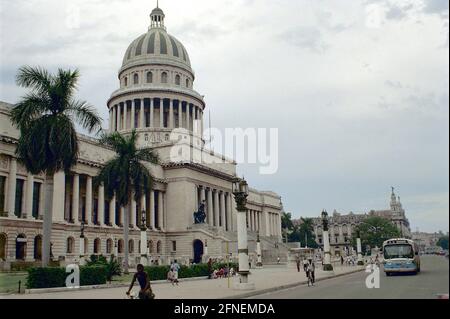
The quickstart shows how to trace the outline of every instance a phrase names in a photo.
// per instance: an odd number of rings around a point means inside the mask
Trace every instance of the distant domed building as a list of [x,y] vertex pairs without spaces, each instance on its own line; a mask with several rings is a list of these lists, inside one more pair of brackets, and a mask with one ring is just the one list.
[[[54,179],[50,176],[33,176],[16,159],[15,150],[20,132],[11,124],[9,113],[13,105],[0,101],[0,267],[7,270],[15,263],[37,263],[42,257],[42,233],[43,215],[51,209],[53,214],[51,257],[62,264],[75,262],[79,260],[81,224],[85,222],[84,241],[86,255],[116,255],[123,259],[124,245],[129,245],[131,266],[139,261],[140,233],[139,226],[144,214],[147,226],[148,264],[166,264],[175,259],[182,263],[198,263],[208,258],[225,258],[228,246],[233,257],[237,257],[236,206],[232,193],[232,182],[236,177],[236,162],[206,149],[202,134],[204,129],[203,118],[206,105],[202,96],[194,90],[195,77],[187,50],[179,40],[167,33],[164,23],[165,14],[159,7],[151,12],[149,29],[128,46],[118,73],[119,87],[106,102],[109,112],[109,130],[128,135],[134,128],[139,135],[139,147],[153,147],[161,157],[161,165],[146,164],[154,179],[153,189],[131,205],[130,225],[124,225],[124,209],[119,207],[114,197],[106,198],[103,187],[94,187],[93,180],[104,163],[116,155],[93,138],[81,135],[79,160],[70,173]],[[275,193],[250,189],[247,218],[250,256],[255,253],[257,233],[261,238],[264,261],[275,260],[285,248],[281,241],[281,197]],[[193,214],[204,200],[206,205],[206,224],[194,224]],[[123,242],[123,227],[130,227],[130,239],[128,243]]]

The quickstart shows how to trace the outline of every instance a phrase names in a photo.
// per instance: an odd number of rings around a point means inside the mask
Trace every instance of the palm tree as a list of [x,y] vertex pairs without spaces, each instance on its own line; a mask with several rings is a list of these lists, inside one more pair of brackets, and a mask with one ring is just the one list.
[[[29,172],[33,174],[45,173],[47,175],[53,175],[57,172],[62,171],[69,172],[72,166],[76,164],[78,157],[78,139],[75,127],[75,122],[91,133],[101,128],[101,119],[93,107],[86,102],[77,100],[74,97],[79,77],[79,70],[65,70],[59,69],[56,74],[51,74],[44,69],[26,66],[19,68],[16,80],[18,85],[32,90],[25,96],[11,109],[11,122],[21,131],[16,152],[19,161],[23,163]],[[45,212],[43,228],[43,255],[42,262],[44,267],[48,265],[50,254],[50,244],[52,221],[52,210]]]
[[106,195],[111,198],[115,195],[120,207],[125,208],[124,225],[124,272],[128,274],[128,262],[129,244],[128,242],[130,221],[129,220],[131,208],[131,199],[133,195],[136,202],[151,189],[153,179],[148,170],[141,162],[146,162],[154,164],[159,163],[158,155],[149,148],[138,149],[136,146],[137,139],[137,135],[134,129],[129,136],[124,136],[116,132],[115,133],[103,135],[100,140],[101,143],[110,147],[117,153],[116,157],[108,161],[98,174],[95,183],[104,185]]

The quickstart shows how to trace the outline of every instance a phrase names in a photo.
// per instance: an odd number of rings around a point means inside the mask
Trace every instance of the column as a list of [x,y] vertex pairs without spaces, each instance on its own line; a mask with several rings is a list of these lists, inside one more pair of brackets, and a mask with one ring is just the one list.
[[160,126],[158,127],[163,128],[164,128],[164,100],[162,99],[160,99]]
[[163,220],[164,216],[164,206],[163,193],[164,192],[160,191],[158,193],[158,221],[159,225],[158,225],[162,232],[164,229],[164,224]]
[[104,190],[104,186],[102,185],[100,185],[98,189],[98,221],[100,226],[104,226],[105,216],[105,205]]
[[127,130],[128,127],[127,122],[127,109],[128,109],[127,107],[128,105],[126,100],[124,103],[123,101],[123,130]]
[[112,127],[113,119],[113,111],[111,107],[109,110],[109,130],[111,134],[113,131],[113,125]]
[[111,226],[114,226],[115,222],[116,208],[116,199],[115,194],[111,199],[109,203],[109,221]]
[[221,192],[220,195],[220,202],[221,220],[221,229],[222,227],[225,231],[226,230],[225,207],[225,199],[224,192]]
[[171,99],[169,105],[169,123],[168,127],[171,129],[175,128],[174,127],[174,101],[175,100]]
[[[122,227],[125,227],[124,220],[125,213],[125,209],[124,207],[120,207],[119,222]],[[123,243],[126,244],[128,243]]]
[[227,221],[228,231],[233,231],[233,224],[232,220],[233,204],[232,196],[229,192],[227,195],[228,206],[227,213]]
[[86,223],[89,224],[94,221],[93,220],[92,203],[92,178],[91,176],[87,176],[86,181],[86,196],[85,209],[86,219]]
[[201,109],[200,114],[200,118],[201,116],[200,121],[201,127],[200,136],[203,137],[204,123],[203,115],[204,115],[203,111]]
[[151,98],[150,101],[150,117],[149,115],[150,121],[150,127],[153,128],[154,126],[154,98]]
[[122,130],[121,115],[121,103],[118,103],[117,106],[117,131],[121,131]]
[[155,206],[154,204],[155,194],[154,190],[151,190],[150,195],[150,204],[149,202],[150,208],[150,226],[154,231],[155,229]]
[[130,127],[131,129],[135,129],[136,128],[135,123],[135,100],[134,98],[131,102],[131,123]]
[[179,101],[178,106],[178,115],[179,113],[178,120],[179,123],[178,124],[179,128],[182,128],[183,127],[183,123],[182,116],[183,115],[182,110],[182,101]]
[[26,194],[25,211],[26,217],[27,219],[31,219],[33,218],[32,214],[33,206],[33,194],[34,178],[32,174],[28,173],[27,177],[26,186]]
[[210,226],[214,226],[214,220],[213,205],[213,201],[212,199],[213,193],[211,188],[208,188],[208,194],[207,205],[208,223]]
[[139,216],[139,225],[141,224],[142,220],[142,211],[144,211],[144,216],[146,216],[146,224],[148,227],[149,223],[149,219],[147,217],[147,213],[146,215],[147,210],[146,203],[146,198],[145,194],[141,197],[140,204],[140,209],[141,211],[137,212]]
[[141,99],[140,102],[140,106],[139,117],[140,115],[139,122],[140,123],[139,126],[140,128],[144,128],[145,126],[145,106],[144,99]]
[[8,187],[8,217],[13,218],[11,217],[15,217],[15,200],[17,177],[17,162],[16,158],[12,157],[10,159],[9,166]]
[[219,217],[220,219],[219,210],[219,194],[218,190],[215,190],[214,195],[214,208],[215,226],[218,227],[219,227],[220,223]]
[[130,224],[131,228],[135,228],[136,224],[136,217],[137,211],[136,213],[137,205],[137,204],[133,193],[131,201],[131,209]]

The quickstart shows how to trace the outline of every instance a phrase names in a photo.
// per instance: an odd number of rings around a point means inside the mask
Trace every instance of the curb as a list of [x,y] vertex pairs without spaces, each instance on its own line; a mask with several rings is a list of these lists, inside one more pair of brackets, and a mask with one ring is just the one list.
[[[32,294],[53,293],[60,292],[77,291],[81,291],[95,289],[102,289],[121,288],[125,288],[129,287],[130,283],[120,283],[122,284],[100,285],[82,286],[78,288],[57,287],[53,288],[28,289],[25,289],[25,294]],[[205,276],[205,277],[179,278],[179,282],[181,282],[205,280],[209,277]],[[157,281],[151,281],[151,284],[154,285],[163,284],[169,282],[166,280],[159,280]],[[11,294],[6,294],[9,295]]]
[[[269,293],[292,288],[300,286],[307,284],[307,280],[297,282],[280,286],[268,288],[264,289],[236,295],[220,298],[218,299],[243,299],[251,297]],[[332,279],[352,274],[360,272],[365,270],[365,268],[361,268],[363,269],[352,270],[354,271],[324,277],[316,279],[316,282],[324,281],[325,280]]]

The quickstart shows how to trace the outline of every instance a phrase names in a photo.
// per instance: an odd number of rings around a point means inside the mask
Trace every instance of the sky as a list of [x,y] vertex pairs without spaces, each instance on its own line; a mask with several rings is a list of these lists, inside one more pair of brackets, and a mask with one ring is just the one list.
[[[167,31],[185,44],[196,76],[194,89],[204,96],[213,127],[223,130],[227,128],[279,128],[278,171],[272,175],[261,175],[257,164],[241,164],[238,169],[255,189],[275,191],[282,196],[284,208],[294,216],[317,217],[322,210],[359,213],[388,208],[391,186],[395,187],[414,231],[449,231],[449,0],[354,0],[350,1],[320,0],[221,0],[160,0],[160,7],[165,11]],[[22,65],[42,66],[54,72],[59,67],[80,69],[81,78],[77,97],[94,105],[107,123],[106,100],[118,86],[117,73],[128,45],[148,29],[150,13],[157,1],[139,0],[30,0],[24,1],[0,0],[0,101],[16,103],[25,92],[14,83],[17,70]]]

